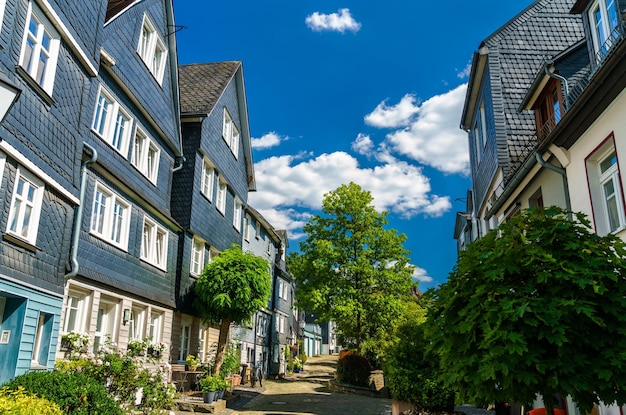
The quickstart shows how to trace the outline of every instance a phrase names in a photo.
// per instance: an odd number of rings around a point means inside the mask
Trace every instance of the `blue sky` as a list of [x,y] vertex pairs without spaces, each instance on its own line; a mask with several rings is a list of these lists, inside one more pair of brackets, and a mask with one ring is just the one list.
[[456,212],[464,210],[466,191],[470,187],[467,136],[459,127],[471,58],[481,41],[533,2],[528,0],[440,1],[399,0],[378,1],[370,0],[240,0],[218,1],[174,0],[176,24],[186,27],[177,33],[179,64],[240,60],[243,65],[258,192],[249,195],[249,203],[258,210],[278,229],[286,229],[290,237],[290,250],[296,249],[302,237],[302,226],[310,215],[318,213],[323,194],[351,181],[372,192],[376,208],[390,210],[389,226],[409,236],[405,247],[411,251],[411,258],[422,290],[444,282],[457,260],[453,235]]

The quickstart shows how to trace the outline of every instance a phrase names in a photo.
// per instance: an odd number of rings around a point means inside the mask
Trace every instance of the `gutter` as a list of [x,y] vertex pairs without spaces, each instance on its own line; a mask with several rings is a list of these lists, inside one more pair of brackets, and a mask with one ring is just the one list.
[[565,107],[566,112],[570,108],[569,97],[569,93],[568,82],[566,78],[553,72],[548,69],[548,65],[549,66],[553,67],[553,61],[547,61],[544,65],[544,70],[545,74],[552,78],[559,80],[562,83],[564,91]]
[[84,207],[87,179],[87,167],[97,161],[98,154],[95,148],[84,142],[83,143],[84,147],[91,151],[92,155],[90,159],[83,163],[81,167],[81,176],[80,201],[75,213],[72,231],[72,240],[70,250],[71,255],[70,262],[70,272],[65,275],[65,281],[66,281],[74,277],[78,274],[79,266],[77,256],[78,246],[80,235],[80,231]]

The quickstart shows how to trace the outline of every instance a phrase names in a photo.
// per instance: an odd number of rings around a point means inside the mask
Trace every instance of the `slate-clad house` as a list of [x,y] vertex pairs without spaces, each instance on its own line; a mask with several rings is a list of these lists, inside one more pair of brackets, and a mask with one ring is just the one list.
[[[510,107],[516,104],[519,118],[524,120],[524,135],[529,137],[517,163],[510,165],[499,184],[491,193],[488,204],[479,209],[474,205],[475,219],[490,219],[495,226],[525,208],[540,206],[557,205],[570,210],[583,212],[589,217],[596,232],[602,235],[610,233],[626,238],[626,213],[620,161],[626,150],[626,125],[623,120],[626,113],[626,0],[573,0],[562,4],[570,18],[576,19],[580,28],[578,39],[572,36],[571,41],[562,43],[563,33],[559,30],[545,32],[546,26],[536,21],[524,31],[535,35],[534,42],[549,45],[561,44],[562,48],[544,54],[529,69],[522,60],[519,64],[508,63],[509,70],[525,72],[524,80],[519,82],[519,89],[507,95]],[[473,190],[478,191],[485,182],[481,182],[474,138],[481,136],[469,128],[470,144],[472,154]],[[479,93],[469,89],[464,115],[465,127],[471,118],[467,111],[471,108],[476,112]],[[598,406],[599,415],[614,415],[622,413],[626,409],[607,402]],[[580,411],[570,397],[564,397],[561,403],[568,414],[577,415]],[[460,238],[466,235],[473,223],[457,220],[456,235]],[[513,152],[517,142],[510,137],[503,149]],[[480,57],[476,54],[473,66],[479,73]],[[486,124],[491,125],[496,117],[487,115]],[[532,4],[529,9],[550,2],[539,1]],[[539,398],[533,405],[540,407],[544,405]],[[480,198],[474,198],[477,204],[482,203]]]
[[169,342],[168,324],[174,305],[173,289],[177,239],[180,228],[169,214],[171,173],[181,153],[177,99],[175,40],[165,29],[174,24],[171,1],[157,0],[104,2],[87,0],[78,3],[44,0],[1,1],[0,6],[0,78],[7,78],[0,90],[16,86],[19,96],[0,125],[0,170],[2,174],[0,201],[4,207],[0,220],[2,231],[0,271],[0,383],[29,370],[50,369],[54,363],[60,335],[73,330],[90,334],[93,348],[109,338],[123,346],[130,336],[149,336]]
[[243,214],[248,192],[255,190],[254,175],[242,63],[238,61],[184,65],[179,66],[181,119],[185,162],[182,168],[174,174],[174,188],[172,194],[172,212],[177,221],[184,228],[178,245],[179,259],[176,275],[176,294],[177,310],[173,327],[171,360],[183,362],[188,354],[198,355],[202,362],[209,362],[218,338],[218,329],[201,322],[190,301],[194,283],[212,257],[234,244],[241,245],[243,228]]
[[248,327],[240,326],[233,329],[233,339],[241,345],[241,362],[250,366],[258,365],[266,376],[281,373],[279,366],[281,349],[283,352],[291,339],[281,334],[281,323],[283,333],[293,331],[294,326],[292,320],[285,317],[284,304],[279,303],[288,292],[288,281],[283,278],[287,275],[285,260],[285,254],[288,244],[286,231],[277,231],[272,226],[260,213],[248,205],[244,217],[244,227],[242,247],[244,251],[250,252],[266,260],[272,277],[272,290],[267,307],[258,311]]
[[73,331],[90,334],[93,350],[110,340],[123,349],[129,340],[149,337],[154,342],[170,343],[170,331],[175,303],[174,290],[177,248],[180,228],[170,213],[172,172],[180,167],[182,160],[178,106],[177,63],[171,0],[117,1],[93,2],[97,6],[91,19],[85,19],[85,3],[76,3],[72,18],[78,35],[91,38],[89,50],[96,50],[97,73],[83,86],[81,99],[73,101],[80,114],[82,137],[76,148],[78,154],[76,180],[81,199],[70,252],[70,268],[66,277],[65,298],[60,333]]
[[[460,127],[468,132],[472,181],[472,211],[469,223],[474,228],[471,233],[479,237],[496,227],[503,218],[514,213],[519,206],[512,205],[509,210],[501,211],[495,204],[533,150],[536,144],[535,117],[531,111],[518,112],[518,108],[530,84],[547,56],[554,56],[580,41],[584,36],[580,17],[569,13],[572,5],[572,0],[537,0],[481,42],[473,57],[469,82]],[[562,201],[555,195],[556,200],[545,200],[546,205]],[[543,195],[551,197],[553,193]]]

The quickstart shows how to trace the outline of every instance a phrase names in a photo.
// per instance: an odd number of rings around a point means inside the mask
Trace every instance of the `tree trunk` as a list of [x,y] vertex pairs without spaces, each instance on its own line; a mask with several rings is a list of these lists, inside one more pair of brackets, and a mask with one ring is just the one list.
[[230,325],[232,321],[231,319],[222,319],[220,326],[220,330],[214,366],[212,372],[213,375],[219,374],[224,359],[226,348],[228,341]]

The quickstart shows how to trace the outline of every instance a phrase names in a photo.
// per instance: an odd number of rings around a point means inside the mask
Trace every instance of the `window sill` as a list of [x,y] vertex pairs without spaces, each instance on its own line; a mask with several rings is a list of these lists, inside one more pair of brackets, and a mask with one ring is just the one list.
[[28,250],[34,252],[41,250],[28,241],[17,236],[9,233],[5,233],[3,236],[3,239]]
[[42,88],[20,65],[16,66],[16,71],[37,93],[46,103],[47,105],[52,106],[56,104],[56,102],[49,93]]
[[31,362],[30,369],[31,370],[48,370],[48,367],[41,364],[37,362]]

